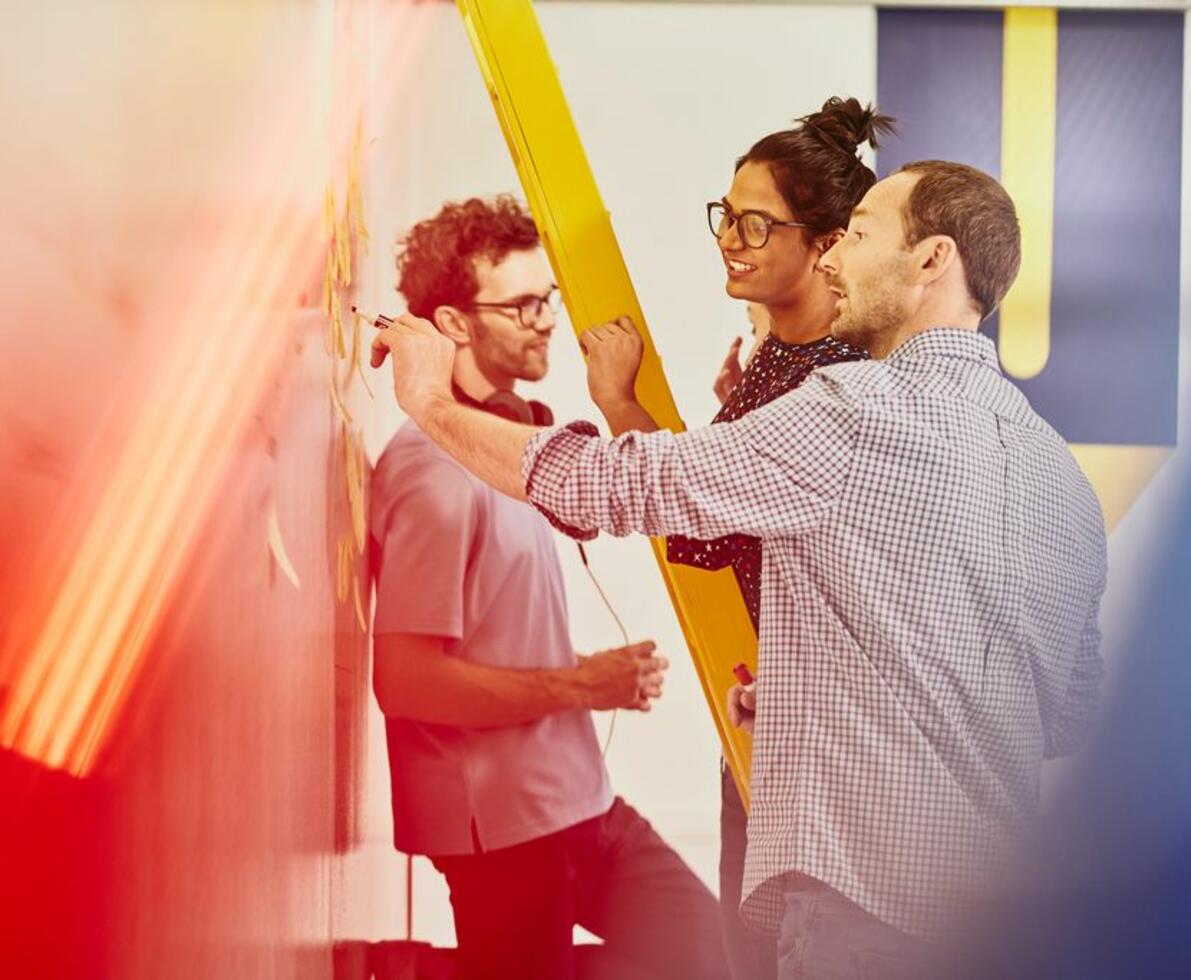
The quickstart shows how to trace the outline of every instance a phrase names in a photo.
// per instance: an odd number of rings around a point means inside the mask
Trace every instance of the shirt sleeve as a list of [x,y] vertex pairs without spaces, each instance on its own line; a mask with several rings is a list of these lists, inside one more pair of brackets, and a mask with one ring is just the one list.
[[461,469],[452,462],[433,460],[406,475],[399,486],[391,488],[374,517],[373,525],[379,546],[376,586],[377,592],[374,634],[413,633],[457,639],[463,638],[464,582],[477,525],[478,507],[475,489]]
[[835,380],[819,373],[801,387],[738,420],[679,434],[664,430],[648,434],[629,432],[611,441],[569,428],[547,430],[532,438],[521,461],[529,501],[553,519],[573,527],[625,535],[633,532],[710,539],[736,532],[766,538],[796,535],[816,528],[835,503],[848,477],[860,424],[860,411]]

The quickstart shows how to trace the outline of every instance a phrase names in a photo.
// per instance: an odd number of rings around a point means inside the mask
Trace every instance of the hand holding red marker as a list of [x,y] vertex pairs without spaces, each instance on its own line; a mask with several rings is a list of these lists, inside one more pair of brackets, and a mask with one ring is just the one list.
[[727,693],[727,704],[729,719],[733,725],[743,729],[751,734],[754,728],[756,703],[755,692],[755,680],[748,667],[741,662],[732,669],[738,681]]

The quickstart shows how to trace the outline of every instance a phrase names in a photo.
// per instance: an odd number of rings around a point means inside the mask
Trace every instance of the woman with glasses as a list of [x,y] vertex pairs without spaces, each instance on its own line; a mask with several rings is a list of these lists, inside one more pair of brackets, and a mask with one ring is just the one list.
[[[830,336],[836,301],[816,263],[843,234],[852,210],[877,179],[857,154],[865,142],[876,149],[878,136],[892,131],[893,120],[852,99],[831,98],[816,112],[798,119],[793,128],[766,135],[737,160],[732,184],[722,199],[706,204],[709,225],[724,262],[728,295],[762,307],[770,329],[742,371],[737,364],[739,341],[735,341],[717,379],[717,393],[726,392],[714,422],[732,421],[797,387],[818,366],[868,357],[866,353]],[[748,929],[740,915],[747,818],[731,774],[722,764],[720,892],[726,951],[735,980],[759,980],[777,976],[776,940]],[[590,394],[614,431],[654,431],[659,427],[635,400],[634,384],[642,353],[641,339],[626,319],[584,333]],[[666,542],[669,561],[707,569],[734,568],[755,630],[759,626],[761,558],[760,541],[740,534],[709,541],[672,537]]]

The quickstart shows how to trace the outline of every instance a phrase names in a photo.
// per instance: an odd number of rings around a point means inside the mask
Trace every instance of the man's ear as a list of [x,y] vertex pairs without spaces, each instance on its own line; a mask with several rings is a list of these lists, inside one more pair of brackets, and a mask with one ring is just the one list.
[[815,245],[820,256],[824,255],[840,241],[845,236],[846,232],[844,228],[838,228],[816,239]]
[[919,282],[924,285],[936,281],[945,275],[955,263],[958,257],[958,249],[955,240],[946,235],[933,235],[923,239],[913,247],[914,267]]
[[431,318],[439,331],[458,346],[465,346],[471,343],[471,323],[462,312],[454,307],[444,305],[435,308]]

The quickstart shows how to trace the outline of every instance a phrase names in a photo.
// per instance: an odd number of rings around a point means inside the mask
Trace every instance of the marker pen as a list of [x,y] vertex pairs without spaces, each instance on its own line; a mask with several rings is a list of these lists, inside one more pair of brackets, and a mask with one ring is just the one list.
[[394,322],[392,319],[382,314],[378,314],[374,317],[364,313],[357,307],[353,305],[350,308],[352,313],[362,315],[372,323],[376,327],[380,329],[385,329],[391,327]]

